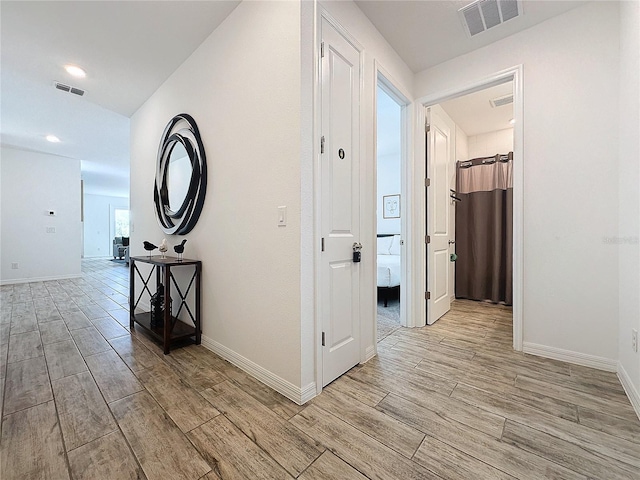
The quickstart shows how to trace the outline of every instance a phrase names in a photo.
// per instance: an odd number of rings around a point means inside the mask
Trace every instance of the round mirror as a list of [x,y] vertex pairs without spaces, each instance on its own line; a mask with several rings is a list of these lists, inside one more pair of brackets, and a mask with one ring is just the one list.
[[190,159],[184,146],[180,143],[176,142],[170,154],[167,169],[167,176],[166,180],[168,193],[169,207],[170,211],[179,211],[188,194],[192,173],[192,168]]
[[165,233],[170,234],[183,235],[189,232],[195,225],[201,213],[206,193],[207,177],[206,158],[202,142],[197,125],[191,116],[183,113],[174,117],[169,123],[163,133],[158,152],[154,197],[155,211],[158,222]]

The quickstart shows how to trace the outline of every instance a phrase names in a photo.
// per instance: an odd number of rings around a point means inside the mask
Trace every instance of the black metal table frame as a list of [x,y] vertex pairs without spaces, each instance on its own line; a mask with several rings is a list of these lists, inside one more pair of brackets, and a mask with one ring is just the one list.
[[[168,354],[172,340],[194,336],[196,345],[201,343],[201,320],[200,316],[201,290],[201,261],[185,259],[180,261],[173,258],[163,258],[159,256],[130,257],[130,295],[129,299],[130,319],[130,327],[132,331],[136,322],[157,338],[161,338],[163,342],[164,354]],[[153,295],[148,285],[155,271],[156,275],[156,286],[164,281],[164,323],[161,335],[151,327],[142,323],[135,312],[146,290],[150,297]],[[172,272],[171,267],[194,266],[194,272],[184,293],[182,291]],[[177,322],[182,322],[178,318],[184,307],[194,325],[193,330],[178,336],[172,336]],[[180,299],[180,304],[175,315],[172,315],[171,284],[172,282]],[[195,316],[189,306],[187,298],[195,281]],[[135,263],[140,262],[152,265],[149,275],[145,278]],[[135,275],[135,271],[143,284],[139,296],[135,300]]]

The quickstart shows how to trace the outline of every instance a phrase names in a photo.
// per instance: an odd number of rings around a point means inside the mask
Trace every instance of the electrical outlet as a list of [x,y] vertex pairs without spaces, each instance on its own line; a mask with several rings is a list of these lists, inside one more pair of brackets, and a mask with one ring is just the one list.
[[638,352],[638,330],[634,329],[632,329],[632,348],[634,352]]
[[19,264],[17,262],[13,262],[12,264],[11,262],[11,269],[17,269],[19,268]]
[[46,227],[46,233],[56,233],[56,228],[54,227]]

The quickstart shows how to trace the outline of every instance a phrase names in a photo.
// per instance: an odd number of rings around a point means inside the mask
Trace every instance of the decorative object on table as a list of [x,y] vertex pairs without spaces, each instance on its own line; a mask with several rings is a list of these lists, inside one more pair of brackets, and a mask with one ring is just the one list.
[[383,218],[387,219],[392,218],[400,218],[400,193],[395,195],[391,195],[383,196]]
[[194,119],[190,115],[183,113],[174,117],[165,128],[158,150],[156,176],[154,190],[154,200],[156,217],[160,226],[166,234],[184,235],[193,229],[201,213],[206,193],[207,179],[206,157],[199,131]]
[[167,238],[163,239],[159,247],[158,248],[162,255],[162,258],[166,258],[166,256],[165,255],[168,249],[167,240],[165,239]]
[[164,323],[164,286],[161,282],[157,288],[156,293],[151,296],[150,300],[151,308],[152,307],[150,324],[151,328],[163,327]]
[[182,261],[184,250],[184,246],[187,241],[187,239],[183,239],[181,243],[180,244],[173,247],[175,252],[176,252],[178,261]]
[[151,257],[151,251],[155,250],[157,247],[157,246],[147,241],[143,241],[143,245],[145,250],[149,252],[149,256]]

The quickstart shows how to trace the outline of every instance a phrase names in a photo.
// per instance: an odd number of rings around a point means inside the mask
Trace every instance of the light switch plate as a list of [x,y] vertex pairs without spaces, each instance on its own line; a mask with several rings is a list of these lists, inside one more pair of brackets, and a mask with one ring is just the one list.
[[278,209],[278,223],[277,221],[278,226],[286,226],[287,220],[286,216],[287,217],[286,213],[287,207],[285,206],[279,206]]

